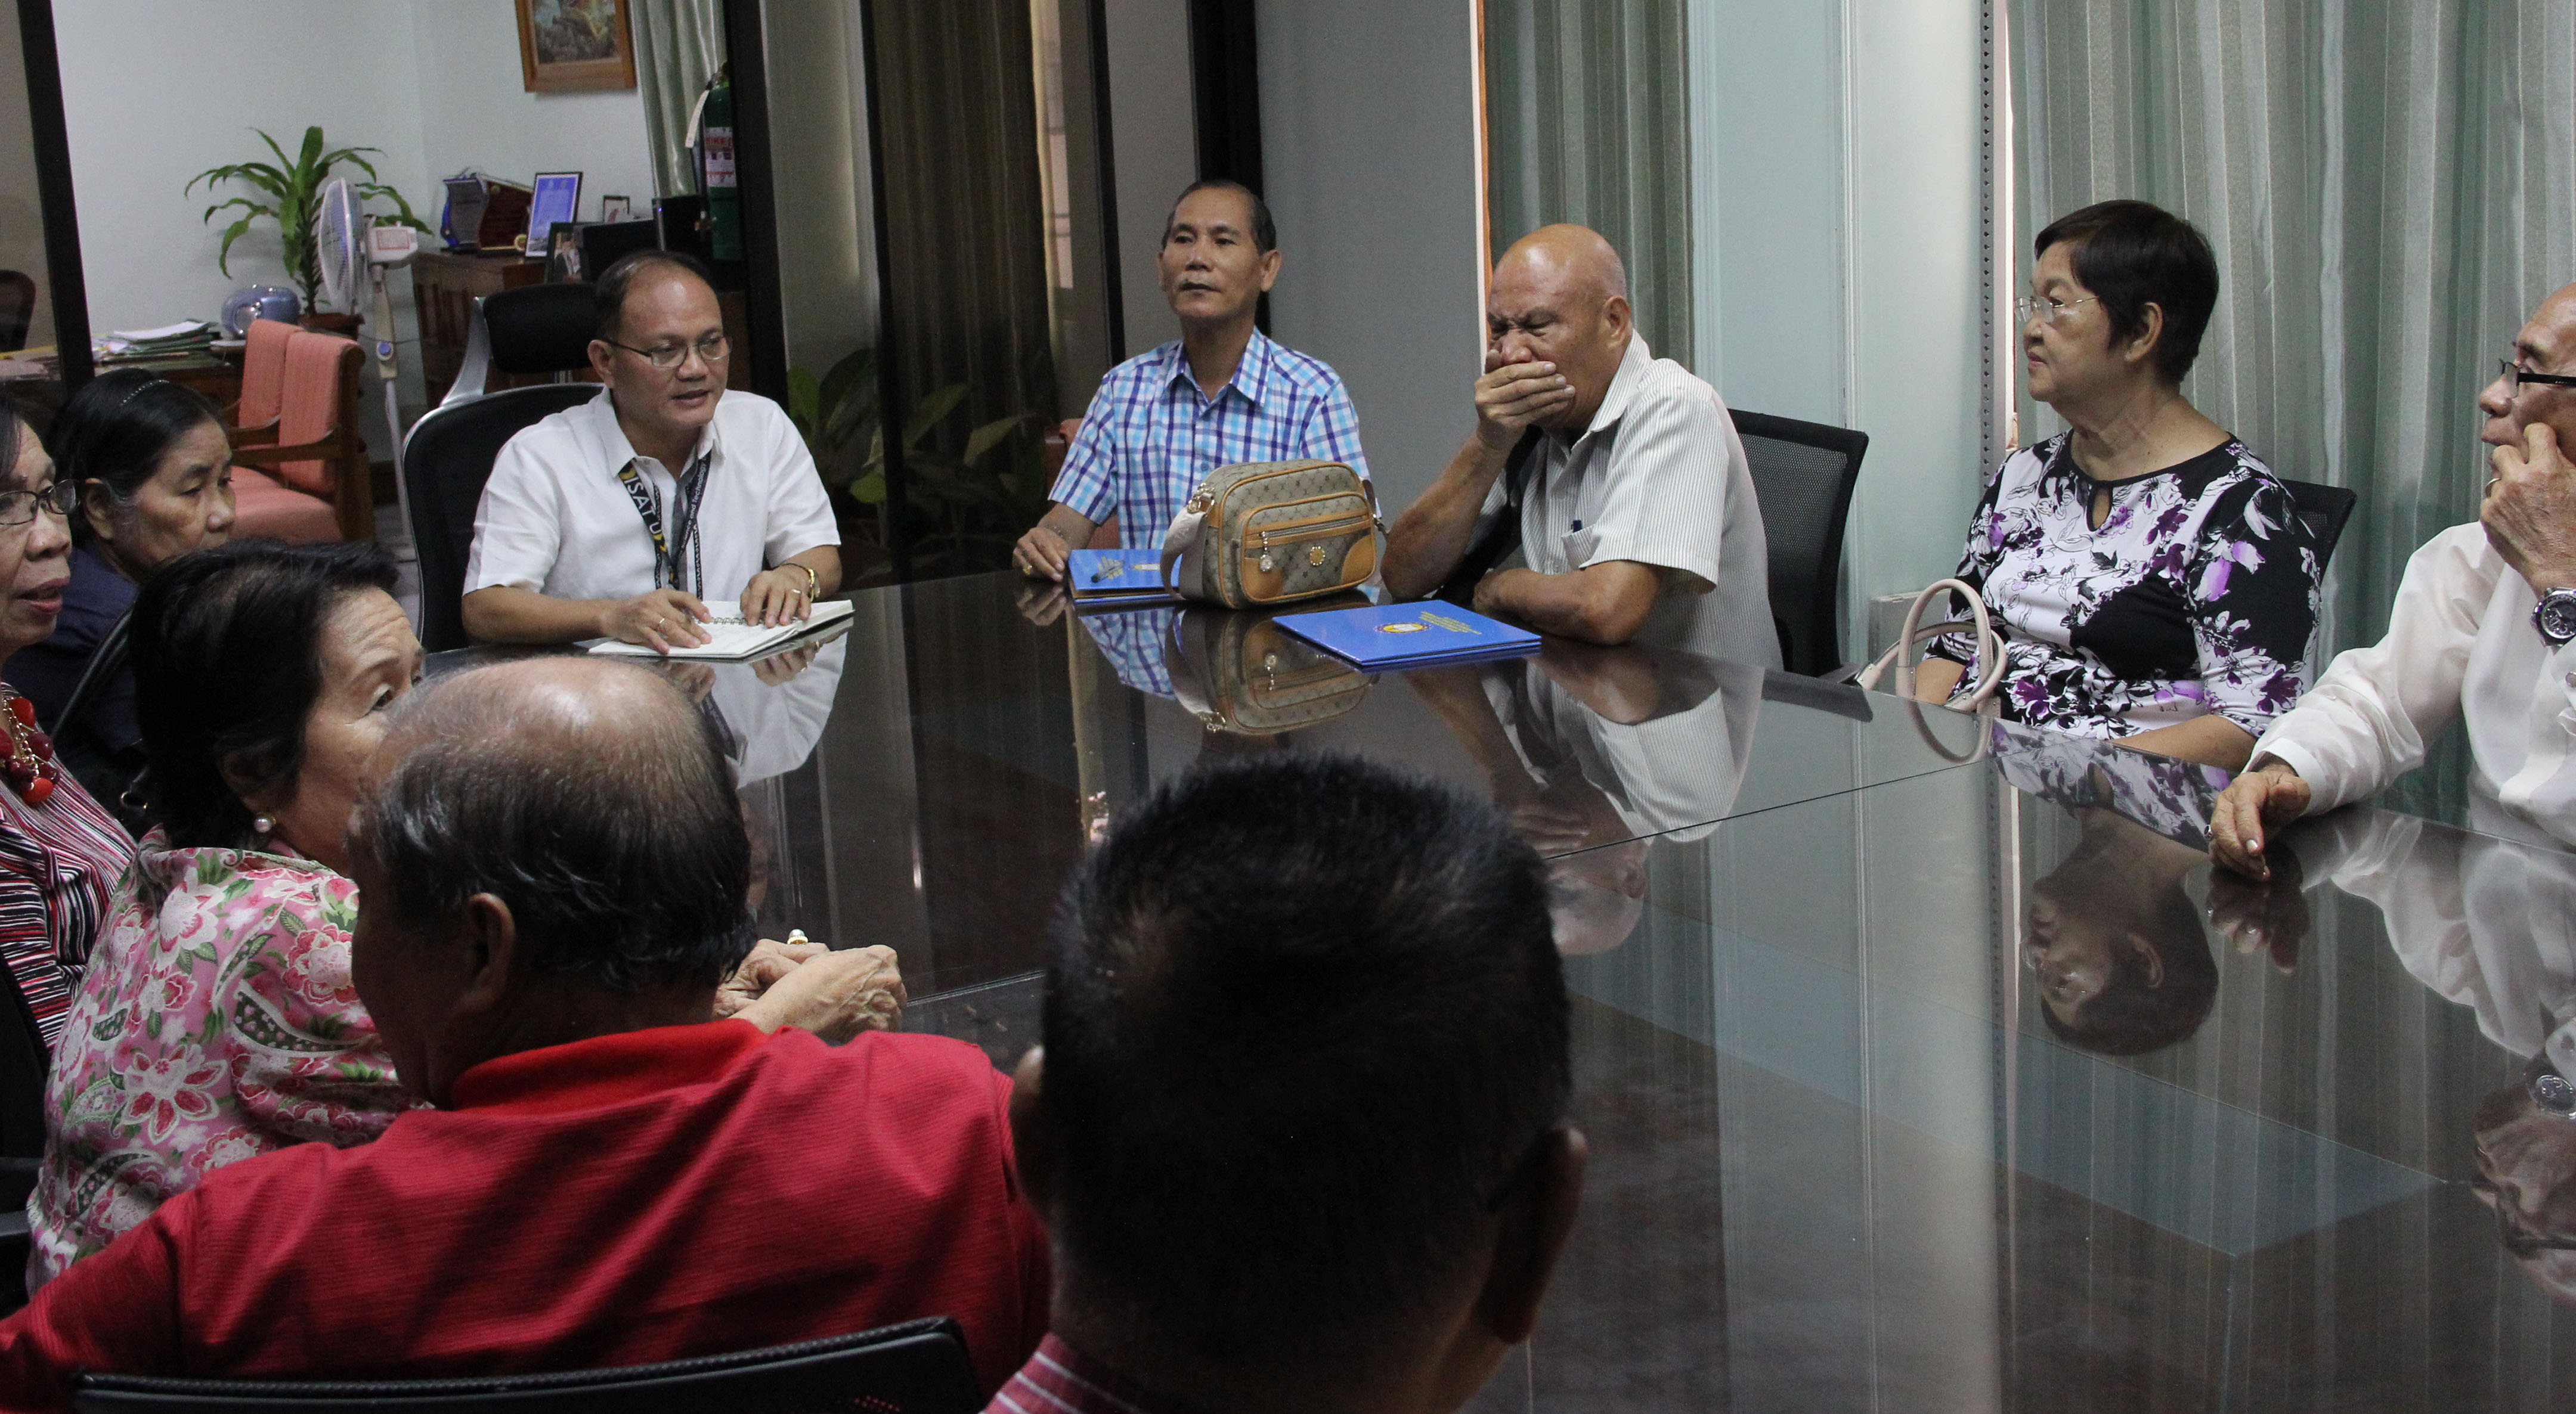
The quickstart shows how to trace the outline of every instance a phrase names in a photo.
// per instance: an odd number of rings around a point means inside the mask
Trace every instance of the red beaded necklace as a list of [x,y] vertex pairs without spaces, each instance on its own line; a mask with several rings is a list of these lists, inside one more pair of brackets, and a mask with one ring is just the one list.
[[60,772],[49,737],[37,728],[37,714],[30,700],[2,687],[8,710],[1,722],[9,737],[10,751],[6,761],[0,761],[0,777],[5,777],[10,788],[31,806],[41,806],[55,790]]

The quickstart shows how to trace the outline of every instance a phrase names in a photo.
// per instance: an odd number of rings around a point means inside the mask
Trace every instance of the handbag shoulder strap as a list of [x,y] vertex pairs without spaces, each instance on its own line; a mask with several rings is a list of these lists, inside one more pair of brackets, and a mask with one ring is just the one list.
[[1476,585],[1518,546],[1521,533],[1522,509],[1544,431],[1534,426],[1527,429],[1509,455],[1502,476],[1506,494],[1505,505],[1495,524],[1469,549],[1433,597],[1464,606],[1471,602]]

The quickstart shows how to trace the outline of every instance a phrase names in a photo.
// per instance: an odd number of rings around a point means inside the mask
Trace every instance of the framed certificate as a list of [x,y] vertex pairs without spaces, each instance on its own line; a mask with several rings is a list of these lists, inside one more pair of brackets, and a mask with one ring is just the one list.
[[529,225],[525,249],[531,256],[541,256],[546,252],[548,234],[556,223],[570,223],[576,220],[583,173],[576,172],[537,173],[529,211]]

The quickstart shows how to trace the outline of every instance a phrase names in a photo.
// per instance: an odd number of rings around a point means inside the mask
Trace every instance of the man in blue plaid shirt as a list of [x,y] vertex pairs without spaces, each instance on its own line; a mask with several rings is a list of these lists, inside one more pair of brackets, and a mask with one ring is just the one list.
[[1115,519],[1121,548],[1156,550],[1184,502],[1209,471],[1235,463],[1313,458],[1341,461],[1367,477],[1352,404],[1336,372],[1317,359],[1288,350],[1259,332],[1254,323],[1259,297],[1273,286],[1281,265],[1271,213],[1259,196],[1236,182],[1208,181],[1190,186],[1173,208],[1157,259],[1162,289],[1182,325],[1183,336],[1111,369],[1087,411],[1043,518],[1014,546],[1014,565],[1031,578],[1062,581],[1070,550],[1088,545],[1098,527]]

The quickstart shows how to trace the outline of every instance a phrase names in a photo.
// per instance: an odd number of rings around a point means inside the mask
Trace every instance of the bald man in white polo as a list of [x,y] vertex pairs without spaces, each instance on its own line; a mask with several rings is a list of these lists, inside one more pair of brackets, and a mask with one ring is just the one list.
[[[1777,668],[1782,660],[1768,601],[1764,527],[1741,442],[1716,391],[1673,360],[1656,358],[1634,326],[1622,261],[1604,238],[1581,226],[1553,225],[1524,236],[1496,265],[1489,290],[1487,372],[1473,385],[1478,426],[1436,481],[1397,521],[1389,534],[1384,583],[1400,599],[1432,595],[1519,499],[1519,560],[1485,573],[1473,592],[1473,608],[1547,632],[1599,644],[1637,643]],[[1539,431],[1514,475],[1515,449],[1533,427]]]

